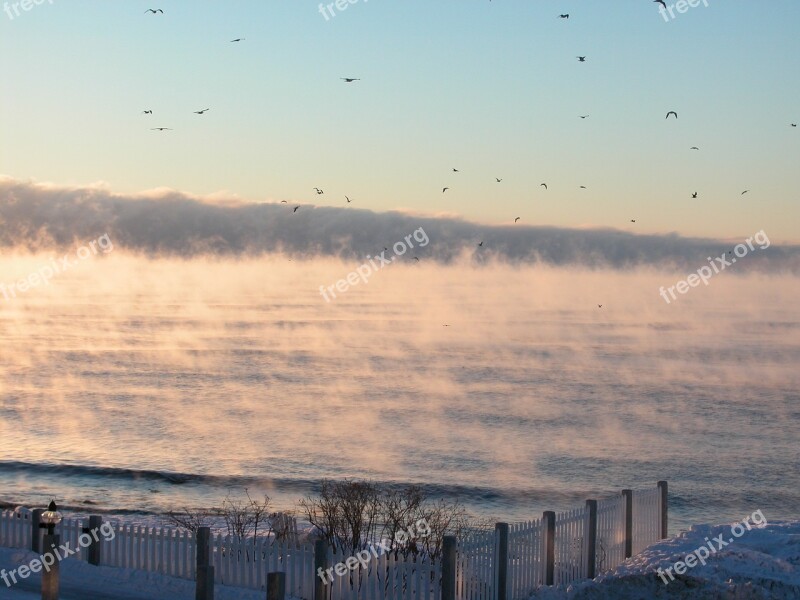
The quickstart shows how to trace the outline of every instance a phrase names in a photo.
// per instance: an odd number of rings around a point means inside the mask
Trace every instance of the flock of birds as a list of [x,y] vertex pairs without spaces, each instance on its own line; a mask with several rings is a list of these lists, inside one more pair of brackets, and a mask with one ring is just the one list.
[[[340,77],[342,81],[349,84],[362,80],[356,77]],[[156,9],[150,8],[145,11],[145,14],[164,14],[163,9]],[[672,115],[677,121],[678,117],[677,111],[671,110],[666,113],[667,121]],[[172,128],[164,127],[154,127],[150,130],[161,132],[166,131],[172,131]],[[193,114],[202,115],[212,109],[206,108],[201,110],[193,111]],[[559,19],[570,19],[570,13],[558,14]],[[575,56],[580,63],[586,63],[587,56],[579,56]],[[229,41],[232,43],[238,43],[246,40],[244,38],[237,38]],[[318,187],[313,188],[317,195],[321,195],[325,192]],[[143,115],[153,115],[153,109],[143,110]],[[654,3],[661,4],[666,8],[665,0],[653,0]],[[448,185],[442,188],[442,195],[451,189]],[[691,194],[692,199],[697,199],[700,195],[696,191]],[[591,115],[577,115],[582,120],[586,119]],[[543,182],[539,185],[548,191],[548,185]],[[292,212],[295,213],[302,207],[299,205],[294,207]],[[699,151],[700,147],[692,146],[690,150],[695,151]],[[495,176],[496,183],[501,183],[503,179]],[[477,244],[477,248],[483,248],[483,240]],[[350,198],[345,195],[345,199],[347,204],[352,202]],[[452,173],[459,173],[460,169],[452,168]],[[520,222],[521,218],[519,216],[514,219],[514,223]],[[790,123],[792,128],[797,128],[797,123]],[[579,189],[587,189],[585,185],[580,185]],[[750,190],[744,190],[741,195],[747,194]],[[636,219],[630,219],[630,223],[636,223]],[[413,260],[419,261],[418,257],[414,256]],[[598,308],[602,308],[603,305],[598,304]],[[281,203],[288,203],[284,199]],[[388,247],[383,249],[388,251]]]

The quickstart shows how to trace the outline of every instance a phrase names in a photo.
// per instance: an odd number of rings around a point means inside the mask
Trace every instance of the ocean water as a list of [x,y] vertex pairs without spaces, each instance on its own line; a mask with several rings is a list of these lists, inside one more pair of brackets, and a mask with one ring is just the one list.
[[[650,487],[663,478],[670,484],[670,529],[676,531],[694,523],[741,519],[759,508],[770,519],[800,517],[800,320],[797,277],[724,274],[667,305],[657,292],[686,275],[662,270],[613,271],[501,265],[392,265],[328,303],[318,292],[357,266],[336,260],[166,260],[115,254],[94,259],[42,286],[0,303],[0,501],[39,507],[54,497],[66,508],[145,516],[176,508],[218,506],[228,492],[268,493],[277,509],[292,508],[325,478],[366,478],[385,483],[422,485],[434,497],[460,498],[474,514],[514,522],[619,493],[619,489]],[[48,261],[45,256],[1,258],[3,281],[15,281]]]

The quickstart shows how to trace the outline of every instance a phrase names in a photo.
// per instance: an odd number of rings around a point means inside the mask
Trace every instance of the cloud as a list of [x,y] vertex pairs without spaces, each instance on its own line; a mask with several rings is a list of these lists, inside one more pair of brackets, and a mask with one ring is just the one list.
[[[251,257],[278,252],[304,258],[327,256],[350,260],[378,253],[422,227],[431,243],[414,254],[447,265],[465,257],[476,263],[498,261],[516,264],[623,268],[654,266],[692,270],[744,240],[726,241],[683,237],[676,234],[638,235],[611,229],[569,229],[543,226],[485,225],[446,215],[423,215],[399,211],[380,213],[360,209],[305,205],[293,213],[294,205],[278,203],[248,203],[231,196],[216,195],[200,197],[174,190],[162,189],[131,195],[114,194],[105,183],[77,188],[0,178],[0,248],[35,251],[66,248],[108,232],[117,248],[154,257],[234,256]],[[771,244],[769,249],[753,251],[734,270],[741,272],[752,270],[800,274],[800,247]],[[753,234],[761,228],[754,223]]]

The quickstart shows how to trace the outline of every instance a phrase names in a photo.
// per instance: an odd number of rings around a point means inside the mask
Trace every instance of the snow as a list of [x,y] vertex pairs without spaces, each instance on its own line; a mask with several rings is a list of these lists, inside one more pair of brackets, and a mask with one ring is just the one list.
[[[70,557],[60,564],[60,600],[168,600],[191,599],[195,597],[195,582],[166,576],[150,572],[109,567],[96,567]],[[41,598],[41,574],[37,574],[9,588],[0,579],[0,600],[32,600]],[[29,551],[0,548],[0,569],[9,570],[28,563],[38,556]],[[215,587],[215,600],[265,600],[266,592],[219,586]]]
[[722,533],[724,542],[731,539],[731,524],[719,525],[697,525],[675,537],[655,544],[610,572],[602,574],[593,580],[562,587],[541,588],[532,598],[538,599],[599,600],[685,599],[785,599],[800,600],[800,521],[767,523],[763,528],[751,529],[708,558],[705,565],[698,564],[675,578],[666,585],[656,571],[661,568],[662,572],[706,544]]
[[[659,568],[665,570],[697,549],[722,534],[725,541],[731,538],[730,525],[697,525],[674,538],[657,543],[610,572],[602,574],[594,580],[562,587],[541,588],[532,599],[605,600],[679,599],[711,598],[738,600],[751,599],[800,600],[800,521],[770,523],[761,528],[749,530],[725,547],[710,556],[705,565],[697,565],[666,585],[655,571]],[[141,571],[104,567],[94,567],[74,559],[68,559],[61,563],[61,599],[66,600],[172,600],[194,598],[194,582]],[[9,589],[0,580],[0,600],[31,600],[40,598],[40,575],[34,575]],[[216,586],[215,597],[219,600],[263,600],[266,592]],[[0,548],[0,569],[9,570],[29,562],[37,556],[30,552]]]

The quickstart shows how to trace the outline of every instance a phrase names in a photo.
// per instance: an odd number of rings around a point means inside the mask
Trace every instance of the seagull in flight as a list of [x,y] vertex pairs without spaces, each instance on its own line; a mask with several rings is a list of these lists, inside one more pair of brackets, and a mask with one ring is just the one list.
[[502,179],[500,178],[495,178],[498,183],[502,182]]
[[589,118],[587,117],[591,115],[580,115],[578,116],[582,119],[584,119]]
[[355,81],[360,81],[360,79],[358,78],[339,78],[341,79],[345,82],[347,83],[351,83]]
[[453,168],[452,171],[455,172],[459,172],[459,170],[455,168]]
[[541,182],[540,187],[544,187],[547,191],[548,187],[546,183],[542,183]]
[[300,207],[301,206],[297,206],[293,209],[293,213],[296,213],[297,211]]
[[514,221],[515,223],[520,220],[521,217],[516,217]]
[[194,114],[202,115],[206,112],[210,110],[210,108],[209,108],[198,111],[194,111]]
[[691,150],[699,150],[699,148],[695,146],[694,146],[689,149]]
[[345,196],[347,203],[350,203],[351,201],[348,196]]
[[152,9],[152,8],[145,11],[144,10],[144,14],[146,14],[149,12],[155,14],[159,13],[163,14],[165,12],[161,9]]
[[153,112],[152,110],[151,110],[146,110],[141,114],[151,114],[152,116]]
[[442,191],[442,193],[444,193],[451,188],[447,187],[444,187]]
[[586,186],[581,185],[580,187],[579,185],[580,189],[587,189]]
[[598,308],[602,308],[602,305],[600,304],[598,304]]
[[569,14],[561,14],[558,16],[562,19],[569,19]]
[[584,56],[578,56],[575,58],[578,58],[579,62],[584,62],[586,61],[586,57]]
[[234,43],[238,42],[245,41],[245,38],[238,38],[230,41],[230,43]]
[[314,189],[318,195],[320,195],[324,193],[323,190],[320,189],[316,187]]
[[749,190],[746,190],[742,192],[741,195],[743,195],[749,192]]
[[478,245],[478,247],[482,247],[483,245],[483,241],[481,241]]
[[653,0],[655,4],[656,3],[660,3],[664,8],[665,9],[667,9],[667,7],[664,0]]
[[281,203],[289,203],[285,200],[282,200]]
[[670,115],[674,115],[677,120],[678,116],[676,112],[675,111],[671,111],[669,112],[668,112],[665,118],[667,118],[667,120]]
[[797,126],[797,124],[795,123],[791,123],[791,127],[792,127],[796,128]]
[[692,195],[692,198],[695,199],[698,197],[698,193],[696,192],[695,191]]
[[163,127],[160,127],[156,128],[151,128],[151,130],[163,131],[166,130],[173,130],[170,128]]
[[632,223],[636,223],[636,220],[634,219],[631,220]]

